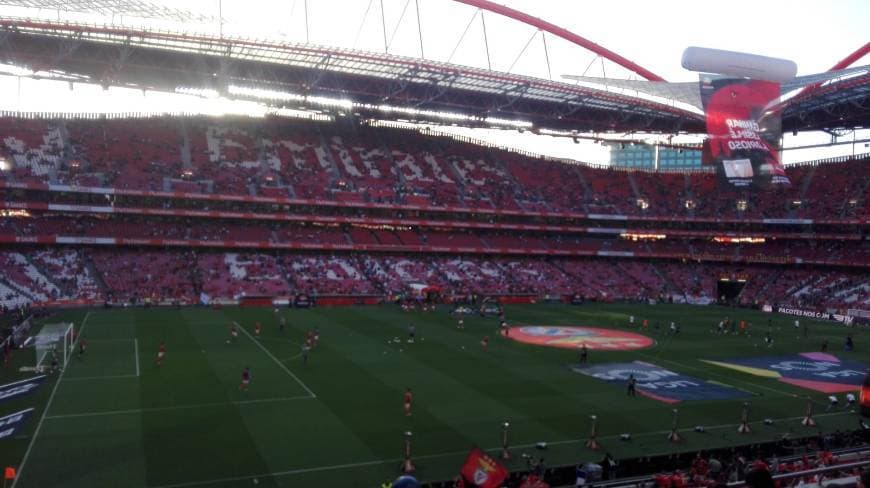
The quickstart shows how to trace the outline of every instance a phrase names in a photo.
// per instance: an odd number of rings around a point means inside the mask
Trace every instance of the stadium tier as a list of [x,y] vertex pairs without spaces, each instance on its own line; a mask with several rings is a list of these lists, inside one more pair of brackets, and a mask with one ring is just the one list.
[[666,218],[705,217],[744,219],[865,219],[869,213],[865,194],[868,182],[865,159],[790,167],[791,188],[759,192],[722,189],[712,173],[665,174],[609,170],[528,157],[509,152],[403,130],[320,123],[289,123],[285,120],[227,120],[192,118],[159,118],[124,120],[45,120],[0,118],[0,154],[11,162],[11,170],[0,172],[0,180],[7,185],[72,185],[77,187],[228,196],[259,197],[277,202],[309,200],[357,205],[390,204],[419,209],[431,207],[526,214],[549,213],[596,214]]
[[746,283],[736,300],[746,305],[766,304],[816,309],[866,308],[870,303],[870,280],[866,272],[851,270],[793,270],[764,266],[723,266],[708,264],[592,258],[538,258],[499,256],[446,256],[345,254],[268,254],[254,251],[240,252],[79,248],[22,249],[0,252],[0,269],[4,277],[0,304],[11,307],[25,303],[95,303],[105,300],[121,303],[199,302],[201,292],[214,299],[237,299],[247,297],[291,297],[301,293],[317,297],[353,296],[384,297],[401,293],[413,284],[423,283],[440,289],[445,295],[458,296],[470,295],[550,297],[557,299],[578,295],[588,300],[607,301],[656,299],[676,302],[709,303],[719,298],[719,280]]
[[0,119],[0,156],[10,164],[0,174],[1,240],[6,246],[0,256],[0,303],[10,308],[28,303],[167,301],[197,302],[202,293],[213,298],[312,296],[390,296],[422,282],[452,294],[570,296],[603,301],[657,299],[704,304],[722,298],[721,281],[742,283],[738,293],[726,292],[728,300],[750,305],[785,305],[816,309],[866,308],[870,301],[870,250],[864,238],[868,209],[865,193],[870,185],[867,158],[799,165],[788,170],[794,184],[788,189],[757,191],[724,188],[707,172],[665,173],[618,171],[529,157],[498,149],[407,131],[334,123],[163,117],[150,119],[80,120]]

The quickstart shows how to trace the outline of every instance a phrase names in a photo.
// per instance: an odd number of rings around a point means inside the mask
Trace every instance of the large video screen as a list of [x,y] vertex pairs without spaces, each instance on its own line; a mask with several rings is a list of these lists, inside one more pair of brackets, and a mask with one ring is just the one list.
[[780,87],[778,83],[758,80],[727,78],[701,74],[700,91],[705,114],[708,139],[705,144],[705,161],[716,166],[720,177],[729,184],[738,187],[766,187],[770,185],[790,185],[780,160],[779,143],[781,136],[781,112],[770,110],[780,97]]

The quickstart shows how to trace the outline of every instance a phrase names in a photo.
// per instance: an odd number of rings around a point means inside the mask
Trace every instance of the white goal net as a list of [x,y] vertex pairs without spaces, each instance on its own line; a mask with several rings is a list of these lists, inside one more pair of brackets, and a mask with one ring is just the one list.
[[73,349],[74,333],[74,327],[72,323],[57,323],[53,324],[45,324],[40,331],[34,338],[36,353],[36,371],[46,371],[55,367],[62,368],[66,366]]

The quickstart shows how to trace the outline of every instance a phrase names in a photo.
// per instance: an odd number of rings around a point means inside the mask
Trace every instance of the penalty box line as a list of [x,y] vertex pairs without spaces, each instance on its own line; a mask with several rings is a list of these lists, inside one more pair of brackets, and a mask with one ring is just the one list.
[[[67,364],[65,364],[56,381],[45,406],[41,416],[18,468],[18,474],[13,481],[11,487],[15,488],[21,478],[33,447],[41,431],[42,426],[47,417],[47,414],[51,406],[57,390],[64,377],[65,372],[68,370]],[[85,316],[78,334],[76,334],[74,342],[71,347],[74,349],[85,328],[92,312],[88,311]]]
[[[293,469],[252,475],[176,483],[154,486],[149,488],[186,488],[265,478],[277,478],[301,474],[330,471],[397,463],[401,462],[401,459],[382,459],[342,464]],[[412,459],[434,459],[451,456],[456,456],[467,453],[468,449],[460,451],[455,451],[416,456]],[[549,446],[577,443],[578,445],[588,439],[586,438],[547,442]],[[659,431],[640,433],[634,437],[663,436],[672,432],[671,430],[663,430]],[[738,427],[741,424],[723,424],[707,427],[707,431]],[[538,443],[512,445],[510,449],[525,449],[535,447]],[[851,413],[849,412],[837,412],[833,413],[816,415],[816,417],[830,417]],[[790,421],[799,420],[804,417],[785,417],[773,420],[777,421]],[[621,435],[604,436],[597,438],[603,440],[614,440],[619,439]],[[499,450],[502,446],[482,449],[488,452]],[[693,429],[677,429],[681,432],[691,432]],[[764,421],[752,421],[748,424],[759,424]]]
[[128,378],[141,376],[140,362],[139,357],[138,338],[135,337],[131,338],[122,338],[100,339],[88,339],[88,342],[97,343],[133,342],[134,352],[135,372],[128,374],[109,375],[103,376],[73,377],[67,377],[66,381],[77,381],[88,380],[105,379]]
[[50,420],[89,417],[93,417],[117,415],[142,413],[203,408],[236,405],[244,405],[270,403],[311,399],[313,397],[307,396],[297,396],[259,399],[235,401],[180,405],[161,407],[130,409],[106,411],[84,412],[78,413],[50,415],[44,418]]
[[317,398],[316,394],[290,370],[266,348],[247,331],[245,327],[241,326],[238,328],[258,347],[282,369],[286,373],[291,377],[308,393],[311,398]]
[[65,382],[80,381],[90,381],[95,380],[131,378],[135,378],[139,375],[133,374],[126,374],[122,375],[116,375],[94,376],[89,376],[69,377],[65,378]]

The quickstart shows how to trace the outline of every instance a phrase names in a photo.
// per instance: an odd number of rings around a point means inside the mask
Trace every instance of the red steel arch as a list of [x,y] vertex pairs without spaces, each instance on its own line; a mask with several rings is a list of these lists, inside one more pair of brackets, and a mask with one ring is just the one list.
[[514,19],[555,35],[595,53],[651,81],[665,81],[663,78],[614,52],[609,50],[598,44],[544,20],[505,6],[494,3],[488,0],[454,0],[454,1],[472,6]]
[[856,61],[861,58],[868,53],[870,53],[870,41],[834,65],[829,71],[833,71],[846,68],[852,65]]

